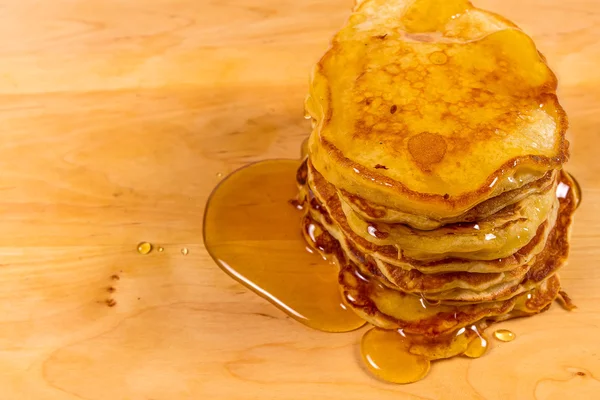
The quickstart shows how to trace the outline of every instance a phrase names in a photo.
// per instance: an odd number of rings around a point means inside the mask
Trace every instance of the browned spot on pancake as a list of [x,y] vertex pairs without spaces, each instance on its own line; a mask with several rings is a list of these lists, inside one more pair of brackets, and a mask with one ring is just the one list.
[[560,282],[555,275],[546,281],[545,284],[537,288],[532,291],[532,296],[526,301],[526,305],[529,309],[538,310],[542,309],[554,300],[557,296],[560,289]]
[[[502,208],[519,201],[531,194],[536,193],[544,193],[551,189],[557,175],[557,171],[549,171],[544,175],[538,179],[525,185],[520,188],[505,192],[499,195],[486,200],[478,204],[461,215],[448,220],[441,220],[432,218],[431,220],[442,224],[452,223],[456,221],[472,222],[481,220],[495,213],[499,212]],[[351,194],[342,189],[339,189],[345,200],[353,205],[355,209],[366,215],[365,219],[373,220],[382,219],[389,216],[390,211],[402,211],[390,208],[374,203],[359,196]],[[443,199],[452,203],[453,200],[449,194],[444,194]],[[401,220],[396,220],[392,222],[407,223],[407,221]],[[416,229],[420,226],[414,226]]]
[[352,257],[362,263],[366,262],[366,258],[367,256],[361,251],[350,241],[345,237],[344,236],[348,251]]
[[381,164],[376,164],[375,167],[375,169],[383,169],[387,170],[388,168],[385,166]]
[[411,155],[420,168],[426,171],[429,170],[432,165],[440,162],[446,154],[447,146],[446,142],[442,136],[436,133],[427,132],[423,132],[411,137],[408,142],[408,150]]
[[318,200],[314,195],[310,189],[309,188],[309,193],[310,199],[309,204],[311,208],[321,213],[325,219],[326,223],[331,224],[332,222],[331,218],[327,210],[326,209]]
[[[391,328],[402,328],[407,333],[423,335],[427,337],[437,337],[450,332],[486,317],[490,317],[502,315],[508,312],[514,307],[515,299],[511,299],[495,303],[479,304],[467,304],[453,307],[453,312],[439,312],[434,316],[412,321],[401,320],[380,312],[374,300],[374,297],[386,296],[380,291],[393,290],[385,288],[380,279],[370,275],[351,261],[340,267],[339,282],[344,288],[344,294],[347,302],[354,308],[370,316],[372,320],[376,320],[378,326],[385,325]],[[401,297],[414,296],[402,292],[395,292],[395,296]]]
[[296,175],[296,179],[297,183],[301,185],[305,185],[306,183],[307,176],[308,172],[307,163],[307,159],[302,162],[302,163],[298,169]]
[[448,59],[447,55],[443,52],[441,51],[437,51],[432,53],[429,55],[429,60],[434,64],[438,65],[442,65],[446,63]]
[[560,294],[558,298],[562,300],[562,306],[569,311],[571,311],[577,308],[577,306],[575,305],[570,297],[566,292],[561,290],[558,294]]
[[429,291],[438,292],[447,285],[457,281],[466,283],[471,287],[476,287],[501,280],[514,278],[518,279],[524,275],[529,267],[527,264],[516,268],[505,273],[482,273],[460,272],[450,272],[430,274],[425,274],[415,269],[407,270],[395,267],[387,263],[383,263],[391,276],[393,283],[397,285],[402,290],[410,292],[425,292]]
[[386,231],[381,228],[379,224],[372,223],[368,226],[368,230],[369,234],[379,239],[384,239],[388,237],[389,237],[389,232]]
[[[569,245],[567,233],[572,221],[572,217],[574,210],[574,196],[572,195],[560,199],[559,215],[555,226],[548,238],[544,249],[528,272],[525,279],[534,282],[540,282],[556,272],[565,262],[568,256],[570,246]],[[567,183],[565,173],[561,171],[561,181]]]
[[347,190],[339,189],[344,195],[348,201],[354,205],[363,212],[369,216],[373,218],[380,218],[385,217],[386,213],[385,209],[380,208],[376,208],[370,204],[371,203],[358,196],[356,196],[346,191]]
[[[329,215],[346,235],[351,235],[352,239],[357,245],[362,247],[371,251],[376,251],[387,256],[394,258],[398,258],[398,251],[395,247],[390,245],[382,246],[378,246],[366,240],[353,232],[348,223],[344,214],[338,194],[334,186],[327,182],[324,178],[311,164],[310,169],[315,188],[314,189],[319,196],[327,206],[326,207],[319,203],[321,208],[326,210]],[[312,193],[311,189],[308,193]]]
[[294,206],[293,207],[298,209],[301,210],[303,209],[303,202],[300,201],[296,199],[292,199],[288,201],[290,205]]
[[309,246],[318,251],[323,255],[333,255],[336,259],[338,263],[345,263],[346,258],[340,244],[320,223],[316,221],[308,214],[302,220],[304,236]]

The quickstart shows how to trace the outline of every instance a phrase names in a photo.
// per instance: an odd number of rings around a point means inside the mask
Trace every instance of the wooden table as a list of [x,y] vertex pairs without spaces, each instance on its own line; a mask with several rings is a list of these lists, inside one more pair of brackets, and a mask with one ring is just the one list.
[[[361,333],[327,334],[307,329],[226,276],[213,263],[202,246],[202,216],[206,198],[223,175],[251,161],[277,157],[298,157],[300,143],[310,130],[302,114],[309,70],[349,13],[352,1],[278,0],[157,0],[141,1],[92,0],[8,1],[0,5],[0,213],[0,398],[45,400],[291,399],[591,399],[600,397],[600,10],[597,0],[482,0],[475,3],[511,18],[532,35],[559,77],[561,100],[569,114],[572,157],[568,167],[584,188],[584,200],[577,217],[569,266],[562,274],[564,286],[580,308],[570,314],[557,306],[542,316],[501,324],[518,334],[514,343],[494,344],[488,355],[473,361],[460,358],[436,363],[427,379],[413,385],[399,386],[379,382],[363,370],[357,356]],[[145,257],[135,252],[139,241],[153,242],[156,250]]]

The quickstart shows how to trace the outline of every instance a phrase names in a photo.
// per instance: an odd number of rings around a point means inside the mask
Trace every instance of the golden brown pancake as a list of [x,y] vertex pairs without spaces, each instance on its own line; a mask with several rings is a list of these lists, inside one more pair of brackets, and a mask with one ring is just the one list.
[[554,192],[555,186],[551,186],[546,192],[528,196],[520,202],[507,207],[487,218],[470,224],[458,223],[446,225],[435,230],[425,231],[414,229],[402,224],[373,223],[362,220],[346,203],[342,202],[342,210],[351,229],[366,240],[381,246],[392,245],[402,250],[407,257],[423,260],[433,260],[454,257],[482,260],[491,260],[509,256],[527,244],[535,235],[540,225],[549,219],[555,220],[558,207],[558,202]]
[[389,329],[401,328],[407,333],[431,336],[444,335],[485,319],[494,319],[503,320],[513,317],[533,314],[544,310],[556,297],[560,289],[558,278],[554,274],[556,269],[537,266],[536,273],[528,274],[518,288],[523,290],[513,291],[513,295],[491,301],[479,302],[439,302],[433,304],[421,296],[417,296],[390,287],[381,275],[373,275],[348,259],[338,241],[319,225],[309,219],[305,219],[305,232],[310,235],[309,242],[314,243],[316,248],[327,256],[333,256],[340,267],[340,284],[347,303],[362,317],[377,326]]
[[[335,225],[324,206],[314,199],[306,205],[310,224],[316,225],[317,233],[312,232],[318,236],[320,232],[325,231],[332,241],[339,242],[336,252],[344,253],[343,259],[354,263],[366,273],[379,277],[386,286],[409,293],[417,293],[430,300],[442,300],[456,302],[471,301],[489,301],[511,297],[530,289],[532,285],[525,285],[521,283],[523,276],[527,277],[526,281],[537,283],[554,273],[566,260],[568,253],[568,239],[574,210],[578,200],[576,192],[571,191],[563,194],[560,200],[559,217],[550,234],[541,254],[535,254],[528,262],[516,265],[511,269],[505,271],[486,273],[476,273],[452,270],[457,265],[456,261],[440,265],[445,268],[442,273],[425,274],[416,269],[398,267],[381,260],[375,255],[368,255],[358,249]],[[560,184],[569,186],[573,185],[571,178],[566,173],[560,173]],[[496,260],[499,264],[504,260]]]
[[457,217],[486,200],[540,179],[550,170],[559,168],[568,157],[568,142],[564,138],[568,120],[555,95],[557,80],[531,39],[515,26],[497,15],[473,8],[468,1],[402,0],[368,0],[358,4],[348,23],[334,38],[331,47],[314,69],[306,109],[315,121],[308,145],[311,160],[317,170],[336,188],[386,208],[439,221]]
[[[393,265],[405,269],[416,269],[424,273],[434,273],[448,271],[491,272],[501,272],[513,269],[529,261],[532,257],[543,249],[547,236],[553,225],[547,222],[541,225],[536,235],[527,245],[509,257],[498,260],[485,261],[454,258],[434,261],[422,261],[406,257],[393,246],[378,246],[365,240],[351,230],[344,217],[343,213],[331,213],[325,204],[329,204],[333,211],[340,209],[338,199],[334,190],[328,190],[332,187],[325,185],[321,185],[325,190],[321,193],[323,201],[316,198],[310,187],[308,180],[308,161],[305,161],[298,170],[297,179],[300,190],[300,199],[308,202],[313,209],[318,210],[322,218],[317,220],[327,227],[330,232],[340,241],[345,236],[351,252],[366,253]],[[324,179],[319,173],[311,175],[311,180]]]
[[[480,251],[469,254],[465,245],[465,241],[460,241],[461,237],[457,233],[464,229],[471,230],[478,235],[473,239],[484,245],[488,242],[492,244],[501,236],[499,232],[488,229],[484,220],[481,224],[470,224],[466,226],[455,225],[434,231],[418,231],[405,227],[409,236],[406,240],[412,240],[418,246],[422,246],[419,252],[405,247],[400,243],[370,236],[380,234],[380,224],[368,224],[363,221],[363,231],[359,233],[356,229],[356,224],[352,226],[334,187],[325,180],[308,162],[306,181],[311,194],[315,195],[315,201],[322,205],[323,210],[327,211],[331,218],[350,240],[366,253],[376,252],[380,258],[395,265],[403,265],[402,259],[426,261],[432,261],[455,258],[475,260],[470,264],[461,262],[463,270],[478,268],[482,261],[504,258],[510,258],[521,249],[531,250],[527,253],[531,256],[544,247],[542,241],[553,224],[556,217],[557,204],[553,204],[553,208],[547,218],[548,222],[545,226],[543,221],[537,221],[528,227],[528,231],[515,230],[508,226],[511,232],[516,232],[508,245],[503,247],[503,251],[494,258],[492,253],[487,255]],[[509,219],[518,216],[512,212],[517,208],[513,204],[506,214]],[[554,202],[554,193],[548,190],[546,202]],[[429,244],[430,252],[423,240],[424,235],[430,235]],[[449,247],[454,245],[457,252],[448,251]],[[354,221],[360,223],[360,219]]]
[[395,329],[400,328],[409,333],[431,336],[441,335],[456,330],[484,319],[494,318],[507,319],[502,317],[511,312],[515,311],[519,316],[540,312],[550,304],[557,296],[560,289],[560,282],[555,274],[551,276],[528,291],[506,300],[487,302],[464,303],[455,305],[443,303],[436,305],[428,305],[424,299],[389,288],[376,280],[361,273],[351,266],[340,271],[340,282],[343,288],[346,301],[359,315],[374,325],[388,329]]
[[444,225],[460,222],[472,222],[484,219],[503,209],[524,199],[528,196],[537,193],[545,192],[554,182],[558,171],[553,170],[547,172],[544,176],[517,189],[511,190],[486,200],[460,215],[448,218],[433,219],[423,215],[411,214],[388,208],[351,194],[343,189],[339,190],[338,194],[342,201],[351,206],[354,212],[366,221],[390,223],[401,223],[420,230],[430,230],[439,228]]
[[311,242],[316,244],[317,249],[327,255],[333,256],[340,267],[340,283],[346,302],[362,317],[376,326],[388,329],[402,328],[407,333],[434,337],[440,335],[444,335],[485,319],[496,319],[503,320],[515,316],[530,315],[544,310],[556,297],[560,289],[558,278],[553,274],[538,281],[528,278],[523,283],[529,289],[511,297],[488,302],[458,303],[442,302],[432,304],[422,297],[396,290],[383,283],[381,276],[374,276],[347,259],[336,240],[325,231],[317,228],[311,231]]

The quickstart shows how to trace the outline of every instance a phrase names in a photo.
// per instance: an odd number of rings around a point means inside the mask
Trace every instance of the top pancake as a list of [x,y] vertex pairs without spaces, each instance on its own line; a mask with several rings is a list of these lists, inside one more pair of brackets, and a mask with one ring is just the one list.
[[310,157],[316,169],[336,187],[385,207],[437,218],[459,215],[488,198],[519,187],[540,178],[550,169],[558,169],[568,156],[568,143],[564,137],[568,120],[555,95],[557,80],[531,39],[511,23],[494,14],[478,10],[465,1],[419,0],[367,0],[358,4],[348,24],[335,36],[331,48],[315,67],[305,108],[316,122],[309,141]]

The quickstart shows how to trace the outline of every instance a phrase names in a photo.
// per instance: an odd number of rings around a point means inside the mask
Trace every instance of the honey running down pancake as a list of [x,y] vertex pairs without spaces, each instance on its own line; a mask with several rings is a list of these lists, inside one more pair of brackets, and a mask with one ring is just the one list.
[[530,38],[513,24],[498,16],[475,8],[465,1],[405,0],[368,0],[358,4],[347,25],[334,37],[331,47],[319,62],[313,72],[306,109],[315,122],[308,145],[311,160],[317,170],[338,189],[384,207],[441,221],[461,215],[483,201],[538,180],[550,170],[559,168],[568,159],[568,143],[565,138],[567,118],[555,95],[557,80]]

